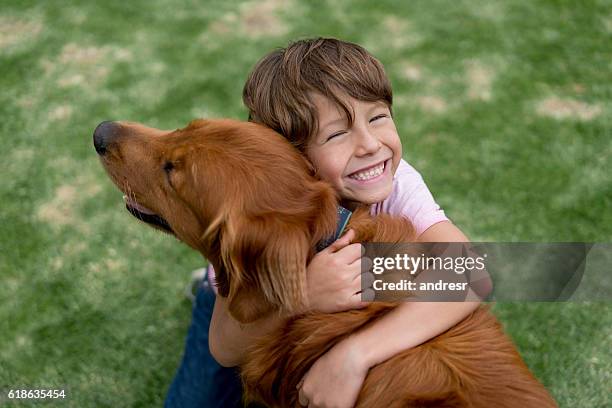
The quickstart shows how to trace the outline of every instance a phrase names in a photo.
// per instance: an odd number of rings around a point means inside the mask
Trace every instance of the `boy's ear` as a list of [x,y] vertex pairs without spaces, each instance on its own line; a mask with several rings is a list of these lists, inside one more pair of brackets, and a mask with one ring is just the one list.
[[243,215],[232,218],[225,223],[221,238],[221,261],[227,274],[229,311],[235,319],[243,323],[251,322],[274,310],[292,314],[302,310],[306,301],[306,268],[310,247],[307,231],[303,231],[304,223],[291,219],[286,215],[278,213],[272,213],[264,216],[250,217]]

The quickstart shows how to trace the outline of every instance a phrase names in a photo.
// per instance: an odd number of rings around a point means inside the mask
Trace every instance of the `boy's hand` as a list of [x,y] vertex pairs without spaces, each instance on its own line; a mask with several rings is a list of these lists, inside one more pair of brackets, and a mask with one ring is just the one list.
[[304,376],[298,385],[299,405],[311,408],[334,407],[341,407],[350,408],[354,406],[369,368],[365,363],[360,353],[346,341],[338,344],[318,359]]
[[309,311],[316,311],[330,313],[365,307],[368,303],[361,300],[361,244],[350,244],[356,233],[351,229],[328,247],[314,256],[307,268],[307,285],[308,307]]

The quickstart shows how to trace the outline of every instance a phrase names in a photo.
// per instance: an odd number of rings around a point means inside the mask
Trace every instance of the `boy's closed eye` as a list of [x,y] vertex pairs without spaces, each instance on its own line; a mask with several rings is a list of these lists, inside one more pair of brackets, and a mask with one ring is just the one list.
[[370,119],[369,123],[370,122],[371,123],[377,120],[384,118],[388,118],[389,116],[389,115],[385,113],[383,114],[379,114]]
[[[372,117],[369,121],[369,123],[372,123],[378,120],[385,118],[389,118],[389,115],[385,113],[381,114],[379,114]],[[326,138],[326,142],[338,136],[340,136],[347,133],[347,130],[342,130],[333,133]]]
[[342,130],[334,133],[327,137],[325,141],[329,141],[338,136],[340,136],[347,133],[347,131],[346,130]]

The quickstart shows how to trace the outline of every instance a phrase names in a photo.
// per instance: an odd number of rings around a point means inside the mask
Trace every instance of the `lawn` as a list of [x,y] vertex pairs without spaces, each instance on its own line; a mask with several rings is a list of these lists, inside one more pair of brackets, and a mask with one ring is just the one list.
[[[242,85],[254,63],[267,52],[293,39],[316,36],[332,36],[362,44],[383,62],[394,86],[394,117],[403,142],[404,158],[419,170],[447,215],[474,241],[612,241],[612,51],[612,2],[602,1],[337,1],[198,2],[194,1],[0,1],[0,155],[3,171],[0,186],[0,388],[65,388],[69,397],[58,405],[75,407],[160,406],[179,361],[190,316],[190,305],[181,292],[193,270],[204,264],[201,257],[174,239],[142,226],[124,210],[121,196],[104,174],[90,142],[94,127],[103,120],[131,120],[166,129],[181,127],[194,117],[246,117],[241,100]],[[608,302],[568,302],[564,303],[498,303],[494,309],[534,373],[564,407],[599,407],[612,406],[612,304]]]

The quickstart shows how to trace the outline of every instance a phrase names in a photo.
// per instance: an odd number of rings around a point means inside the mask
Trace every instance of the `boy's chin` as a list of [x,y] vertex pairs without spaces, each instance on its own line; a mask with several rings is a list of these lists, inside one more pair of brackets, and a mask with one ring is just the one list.
[[382,202],[390,196],[392,189],[390,185],[389,188],[385,188],[377,189],[377,191],[367,192],[352,194],[348,197],[342,200],[344,202],[355,207],[359,204],[370,205]]

